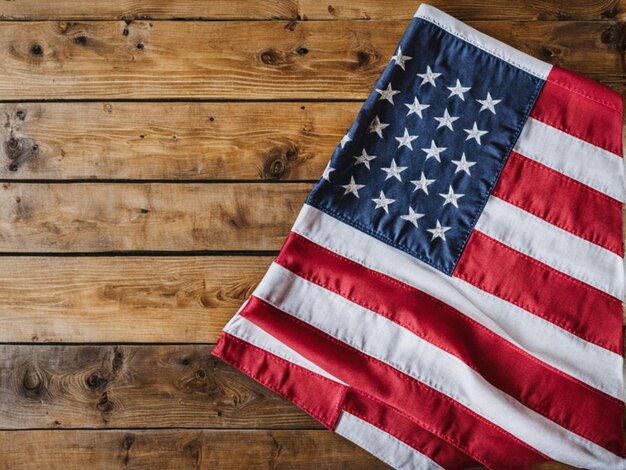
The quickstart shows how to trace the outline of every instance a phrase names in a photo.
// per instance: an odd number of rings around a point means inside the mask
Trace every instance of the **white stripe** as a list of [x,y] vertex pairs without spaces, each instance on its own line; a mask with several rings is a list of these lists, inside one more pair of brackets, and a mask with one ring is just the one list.
[[622,158],[610,152],[586,142],[530,117],[529,117],[524,126],[514,148],[516,152],[540,163],[605,194],[610,197],[624,203],[624,162]]
[[292,230],[317,244],[373,270],[378,271],[427,293],[465,314],[505,339],[523,349],[542,361],[620,400],[623,395],[622,356],[588,342],[547,321],[495,296],[485,292],[460,279],[448,276],[402,251],[392,247],[306,204],[302,208]]
[[477,372],[457,357],[437,347],[383,316],[353,303],[345,298],[296,275],[276,263],[272,263],[267,273],[253,294],[264,301],[376,359],[406,374],[451,398],[510,433],[545,455],[561,462],[586,468],[617,468],[626,462],[606,449],[577,435],[520,403],[488,382]]
[[438,470],[442,468],[426,456],[408,445],[375,426],[343,410],[334,432],[336,432],[369,452],[395,469],[402,470]]
[[312,372],[344,385],[348,385],[342,381],[333,376],[317,365],[307,359],[294,350],[277,339],[264,330],[237,313],[228,323],[223,330],[229,334],[298,366],[302,367]]
[[530,213],[491,195],[476,225],[476,229],[516,250],[521,252],[610,295],[621,301],[624,295],[624,271],[622,258],[614,253],[557,227]]
[[512,65],[521,69],[537,77],[545,80],[550,72],[552,65],[531,56],[475,29],[438,9],[429,5],[422,3],[416,12],[414,16],[428,21],[438,26],[453,35],[507,62]]

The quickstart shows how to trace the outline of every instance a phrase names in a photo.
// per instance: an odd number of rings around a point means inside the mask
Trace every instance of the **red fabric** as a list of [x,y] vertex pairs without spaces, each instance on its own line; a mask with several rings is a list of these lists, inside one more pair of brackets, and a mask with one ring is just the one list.
[[513,249],[474,229],[461,256],[453,275],[553,323],[590,342],[621,355],[622,351],[622,307],[620,301]]
[[213,351],[214,355],[224,360],[276,393],[291,401],[333,431],[337,424],[342,409],[381,429],[422,453],[446,469],[465,468],[480,464],[449,443],[427,431],[404,415],[372,397],[314,373],[227,333],[223,332],[220,339]]
[[374,423],[379,428],[407,444],[427,456],[436,463],[446,469],[453,470],[481,466],[478,462],[442,439],[427,431],[401,412],[368,395],[353,389],[349,389],[344,400],[344,410],[370,423]]
[[498,388],[504,391],[532,409],[576,433],[614,452],[619,452],[622,447],[623,434],[620,427],[623,403],[543,363],[455,309],[425,293],[338,255],[310,241],[295,233],[291,233],[275,262],[301,277],[340,295],[399,324],[425,340],[458,357]]
[[225,360],[270,389],[293,402],[329,429],[334,429],[341,410],[341,405],[345,393],[346,387],[334,381],[284,360],[268,352],[222,331],[220,340],[213,350],[213,354]]
[[421,426],[456,446],[482,464],[495,469],[523,468],[548,459],[504,430],[478,415],[458,402],[421,382],[335,339],[306,323],[252,296],[240,314],[268,332],[277,339],[295,350],[352,387],[375,397],[393,407],[401,409]]
[[560,228],[617,254],[623,257],[622,203],[547,167],[512,151],[492,194]]
[[588,78],[573,72],[554,65],[531,113],[532,117],[587,142],[621,156],[622,152],[621,130],[622,126],[622,100],[619,94],[604,86]]

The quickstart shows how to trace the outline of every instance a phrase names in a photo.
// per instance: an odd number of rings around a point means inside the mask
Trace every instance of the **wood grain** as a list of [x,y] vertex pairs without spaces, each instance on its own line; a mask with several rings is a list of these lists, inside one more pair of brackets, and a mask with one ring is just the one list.
[[0,432],[0,469],[13,470],[38,470],[48,468],[107,470],[124,469],[156,469],[167,468],[176,469],[221,470],[244,469],[282,469],[303,470],[307,469],[380,470],[390,468],[363,450],[336,434],[323,430],[251,430],[229,431],[203,430],[124,430],[88,431],[84,430],[52,431]]
[[333,150],[356,117],[361,103],[301,103],[279,102],[213,103],[98,103],[72,102],[68,103],[32,103],[0,105],[0,119],[4,120],[0,130],[0,179],[66,179],[249,180],[318,180]]
[[112,342],[206,343],[216,342],[223,327],[250,294],[270,265],[272,258],[259,256],[161,257],[3,257],[0,280],[0,342]]
[[[89,2],[74,0],[58,0],[53,2],[21,0],[13,0],[4,5],[0,14],[0,19],[45,19],[49,20],[88,19],[158,19],[188,18],[219,19],[359,19],[411,19],[420,2],[413,0],[395,0],[391,6],[387,0],[361,0],[357,2],[349,0],[337,0],[326,2],[315,0],[235,0],[213,0],[209,2],[194,0],[110,0],[106,2]],[[486,2],[479,0],[469,0],[452,2],[448,0],[430,0],[426,3],[440,8],[452,15],[464,20],[477,19],[506,20],[560,20],[567,19],[596,20],[622,18],[624,14],[624,4],[618,0],[493,0]]]
[[211,345],[109,346],[26,346],[0,345],[0,429],[53,428],[82,428],[86,427],[109,428],[133,427],[140,428],[182,427],[217,428],[305,428],[319,429],[323,426],[292,404],[210,354]]
[[2,183],[0,187],[0,252],[107,252],[111,251],[270,250],[279,250],[313,185],[301,183],[267,184],[258,183],[226,184],[208,184],[192,183],[178,184],[156,183],[137,184],[107,183],[54,184],[44,183]]
[[[228,99],[365,99],[383,70],[407,25],[407,21],[331,21],[288,22],[275,21],[231,22],[84,22],[0,22],[0,61],[4,66],[0,77],[0,100],[57,99],[167,98]],[[483,22],[469,23],[480,30],[539,58],[588,74],[621,91],[625,83],[623,71],[624,26],[617,22]]]

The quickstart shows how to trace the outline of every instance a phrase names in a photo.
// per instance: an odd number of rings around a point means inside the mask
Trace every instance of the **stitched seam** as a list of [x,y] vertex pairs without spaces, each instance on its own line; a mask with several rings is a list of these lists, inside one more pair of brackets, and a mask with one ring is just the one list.
[[595,97],[579,89],[570,87],[570,86],[562,82],[556,80],[552,78],[548,78],[547,81],[565,89],[588,99],[604,106],[620,114],[622,113],[619,108],[613,106],[613,104]]
[[[414,417],[409,415],[403,411],[381,400],[365,391],[351,387],[352,393],[360,394],[371,400],[391,409],[395,412],[424,430],[432,434],[446,443],[460,450],[480,463],[482,463],[492,469],[494,466],[487,457],[480,457],[472,450],[467,446],[456,439],[443,433],[434,427],[427,423],[423,423]],[[349,406],[343,409],[349,413],[362,418],[362,419],[378,426],[398,439],[417,449],[418,445],[408,443],[416,441],[409,441],[410,436],[405,440],[394,433],[396,432],[388,430],[378,422],[375,423]],[[445,468],[443,464],[438,462],[439,457],[429,456],[434,461]]]
[[483,234],[495,239],[500,242],[521,253],[523,253],[551,267],[596,289],[605,294],[610,296],[621,303],[621,299],[608,292],[612,292],[614,288],[607,284],[601,284],[596,280],[589,277],[586,271],[579,271],[579,265],[570,266],[564,265],[560,258],[557,260],[553,259],[549,261],[543,253],[538,253],[533,249],[525,249],[522,243],[517,240],[512,240],[513,237],[508,234],[494,234],[491,228],[485,230],[485,226],[475,229]]
[[545,124],[560,130],[583,141],[595,146],[603,149],[616,155],[622,159],[621,151],[611,148],[607,145],[603,145],[593,142],[580,134],[570,130],[564,126],[551,122],[544,118],[540,118],[533,114],[531,117]]
[[543,215],[536,209],[530,206],[530,202],[523,202],[520,200],[504,194],[499,191],[494,190],[492,194],[497,197],[518,207],[555,226],[560,228],[589,242],[599,246],[623,258],[623,249],[620,242],[620,245],[618,251],[606,241],[599,240],[596,236],[587,235],[572,227],[568,227],[560,221],[556,220],[554,216],[547,214]]
[[[411,418],[403,413],[398,413],[400,414],[418,426],[442,440],[446,443],[466,454],[477,462],[491,469],[496,467],[492,460],[477,455],[466,446],[462,444],[455,439],[448,436],[443,437],[443,433],[439,432],[430,426],[424,423],[418,422],[413,418]],[[374,423],[369,420],[366,416],[357,411],[351,409],[345,411],[348,413],[358,417],[378,427],[402,442],[420,452],[444,469],[445,467],[439,457],[429,456],[422,450],[424,446],[419,446],[415,444],[410,444],[401,438],[388,428],[378,422]],[[395,408],[394,408],[395,411],[400,411]]]
[[560,179],[563,182],[569,185],[575,186],[583,190],[594,197],[600,197],[606,201],[606,202],[616,206],[621,210],[623,203],[620,201],[609,196],[566,175],[537,161],[527,157],[522,153],[513,151],[516,156],[515,158],[522,159],[522,164],[526,164],[537,167],[538,169],[549,172]]
[[[312,411],[308,405],[306,405],[294,396],[292,397],[283,392],[280,386],[276,385],[273,381],[265,378],[255,372],[250,370],[235,359],[231,360],[225,358],[220,352],[211,352],[242,371],[264,385],[271,389],[278,394],[291,401],[316,419],[326,427],[332,427],[332,423],[328,423],[326,419],[316,412]],[[240,343],[245,347],[254,348],[262,354],[268,354],[264,350],[252,344],[226,333],[225,339]],[[336,386],[338,385],[345,389],[342,385],[328,379],[298,366],[305,375],[310,375]],[[276,355],[269,353],[277,362],[282,362],[290,367],[294,367],[294,364],[284,360]],[[336,417],[332,419],[333,424],[338,418],[340,409],[335,411]]]
[[455,407],[462,408],[467,412],[483,423],[508,437],[512,440],[534,452],[537,452],[534,448],[512,434],[471,409],[456,397],[450,396],[442,392],[429,381],[425,378],[416,379],[401,370],[401,366],[395,364],[391,361],[385,362],[373,355],[366,354],[350,345],[334,337],[294,315],[286,313],[287,310],[264,299],[256,297],[259,301],[277,309],[283,312],[294,322],[320,336],[327,340],[336,344],[343,349],[348,350],[369,362],[376,364],[387,370],[402,381],[415,386],[430,394],[448,401]]
[[[587,178],[585,174],[578,174],[574,177],[572,170],[567,168],[561,164],[554,164],[550,167],[547,163],[548,159],[527,150],[523,143],[518,142],[516,146],[517,150],[514,150],[514,152],[529,159],[535,160],[535,162],[569,178],[599,193],[603,196],[622,205],[624,204],[622,201],[608,194],[612,191],[609,186],[601,185],[602,182],[593,182]],[[593,145],[586,142],[584,144]],[[618,155],[617,158],[621,158]]]
[[515,299],[508,294],[500,292],[497,293],[498,289],[492,289],[475,279],[466,274],[456,271],[455,276],[481,289],[491,293],[502,299],[514,304],[525,310],[534,314],[556,325],[578,337],[603,348],[620,355],[620,352],[613,349],[603,342],[599,340],[589,338],[586,334],[574,332],[573,328],[566,326],[561,320],[552,318],[545,314],[541,313],[518,299]]
[[511,153],[515,145],[518,140],[522,130],[528,119],[538,97],[540,92],[545,84],[545,81],[538,81],[534,94],[531,97],[522,117],[519,122],[510,144],[507,149],[501,162],[493,178],[489,183],[488,188],[481,202],[478,207],[473,219],[471,219],[469,228],[462,243],[458,247],[458,253],[454,260],[454,267],[451,274],[453,274],[459,262],[461,256],[472,232],[474,231],[476,225],[489,197],[493,192],[495,185],[499,179]]
[[[371,274],[395,285],[410,293],[435,302],[443,309],[453,314],[464,322],[478,328],[497,341],[521,354],[537,364],[581,386],[603,398],[611,400],[618,404],[623,405],[622,401],[602,392],[554,367],[541,361],[523,349],[511,343],[483,325],[460,312],[444,302],[416,288],[410,286],[385,274],[367,268]],[[345,294],[318,279],[299,273],[294,274],[318,285],[372,311],[380,314],[391,320],[432,344],[436,344],[432,341],[428,340],[426,335],[421,335],[415,332],[407,323],[393,319],[393,314],[387,313],[384,309],[369,305],[349,294]],[[361,268],[364,266],[352,260],[344,257],[305,238],[293,231],[293,236],[298,237],[316,249],[323,251],[336,258]],[[287,263],[277,259],[275,262],[292,272]],[[456,357],[459,357],[444,347],[436,346]],[[480,374],[479,370],[468,364],[466,364]]]
[[[546,80],[546,78],[541,76],[525,66],[518,63],[514,60],[494,51],[491,51],[486,49],[464,35],[458,32],[453,32],[449,27],[434,19],[428,16],[424,16],[421,14],[416,15],[416,16],[438,27],[449,34],[465,42],[490,55],[499,59],[508,65],[522,70],[535,77],[541,80]],[[494,40],[494,38],[489,38]]]
[[[573,277],[564,273],[521,252],[516,250],[486,234],[479,232],[488,241],[493,244],[501,246],[507,251],[530,262],[540,268],[545,269],[554,274],[557,275],[565,280],[570,281],[584,288],[594,294],[598,294],[608,300],[621,306],[621,302],[618,298],[613,297],[608,294]],[[622,318],[621,312],[618,317]]]

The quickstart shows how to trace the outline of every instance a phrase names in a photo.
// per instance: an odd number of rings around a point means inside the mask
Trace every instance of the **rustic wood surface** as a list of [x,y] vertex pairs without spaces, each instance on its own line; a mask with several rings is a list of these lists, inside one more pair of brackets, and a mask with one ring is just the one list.
[[[108,0],[11,0],[0,4],[0,320],[0,469],[221,468],[373,469],[388,468],[364,451],[329,432],[302,411],[209,354],[223,326],[259,281],[285,237],[313,182],[318,179],[335,145],[353,120],[419,4],[413,1],[215,0]],[[432,4],[541,59],[578,70],[625,94],[626,1],[614,0],[430,0]],[[565,469],[562,464],[546,463],[542,470]]]

